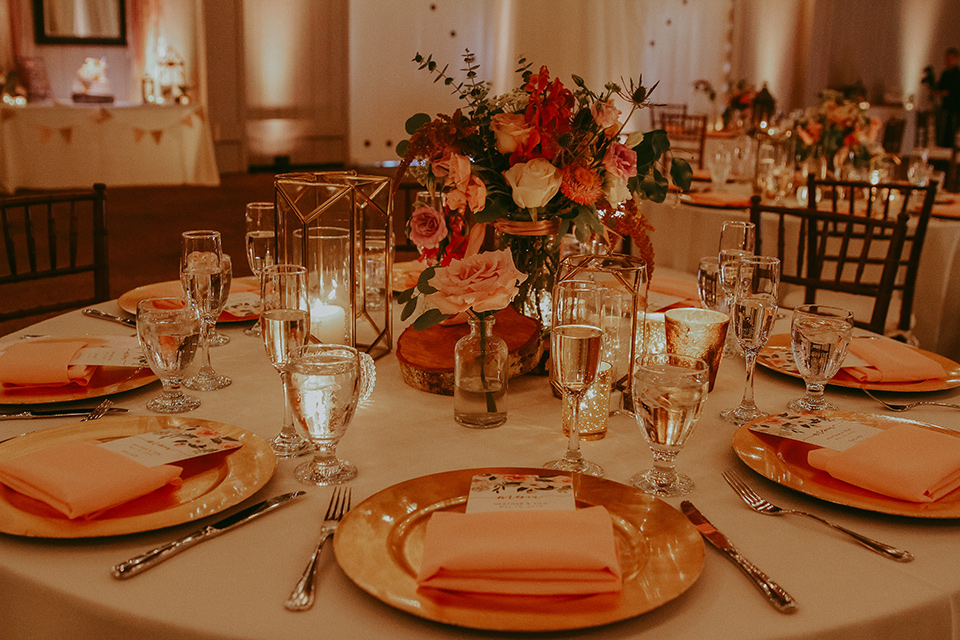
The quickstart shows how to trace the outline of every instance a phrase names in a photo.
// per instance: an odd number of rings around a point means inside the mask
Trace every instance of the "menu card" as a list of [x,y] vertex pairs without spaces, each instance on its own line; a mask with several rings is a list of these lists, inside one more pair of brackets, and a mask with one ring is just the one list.
[[826,416],[813,413],[792,414],[784,413],[777,415],[769,416],[761,421],[750,426],[750,431],[784,438],[838,451],[845,451],[860,442],[883,431],[880,429],[836,416]]
[[111,339],[107,344],[87,346],[79,350],[70,365],[125,367],[141,368],[149,366],[136,337],[120,338]]
[[513,510],[521,511],[540,510],[551,510],[572,511],[576,510],[573,482],[570,476],[531,474],[480,474],[473,477],[467,501],[466,513],[482,513]]
[[98,444],[98,446],[122,455],[147,467],[152,467],[237,448],[243,444],[232,436],[226,436],[205,427],[194,425],[171,429],[165,429],[117,439]]

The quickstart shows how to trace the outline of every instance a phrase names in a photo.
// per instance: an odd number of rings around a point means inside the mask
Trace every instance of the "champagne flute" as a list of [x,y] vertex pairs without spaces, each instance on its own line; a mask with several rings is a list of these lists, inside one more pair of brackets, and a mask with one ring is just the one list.
[[633,403],[644,434],[654,457],[654,467],[632,477],[631,484],[641,490],[659,497],[673,497],[687,494],[694,488],[692,479],[675,471],[675,459],[699,419],[708,394],[709,366],[702,359],[667,353],[642,356],[636,359],[632,389]]
[[745,391],[739,406],[721,413],[723,420],[739,425],[766,414],[757,407],[754,399],[754,386],[753,377],[757,355],[769,338],[771,328],[776,315],[780,275],[780,259],[768,256],[745,256],[741,261],[733,308],[733,322],[738,342],[745,355],[746,367]]
[[229,255],[223,253],[221,261],[221,273],[223,280],[216,318],[214,322],[214,331],[210,346],[222,346],[230,342],[230,337],[217,331],[216,326],[218,319],[225,309],[229,296],[232,283],[232,261]]
[[193,302],[199,312],[203,331],[200,347],[201,367],[197,374],[183,382],[183,386],[191,389],[207,391],[221,389],[231,384],[232,380],[228,377],[219,374],[211,367],[209,350],[223,290],[222,253],[220,232],[205,230],[183,232],[180,268],[181,283],[186,296]]
[[854,325],[853,314],[849,310],[824,305],[808,304],[795,308],[791,327],[792,347],[797,367],[805,382],[806,392],[804,396],[788,403],[787,407],[792,411],[807,411],[838,410],[837,406],[824,400],[824,386],[838,371],[845,357],[852,338]]
[[[357,406],[363,384],[359,352],[355,348],[343,345],[309,345],[298,348],[284,367],[285,384],[291,389],[290,397],[299,431],[315,446],[316,452],[313,458],[297,467],[294,474],[302,483],[321,486],[346,482],[357,476],[357,466],[337,457],[336,448],[347,428]],[[265,330],[269,330],[270,320],[265,323]]]
[[289,388],[285,381],[283,368],[297,350],[305,344],[310,331],[309,304],[307,298],[307,279],[306,268],[298,265],[279,264],[265,267],[261,280],[261,305],[262,333],[266,354],[284,382],[283,422],[280,432],[270,444],[280,458],[294,457],[311,450],[309,443],[300,436],[294,426],[292,420]]
[[[755,249],[755,226],[752,222],[732,221],[725,221],[722,226],[718,256],[719,274],[724,306],[722,310],[728,313],[732,307],[740,261],[745,256],[753,254]],[[731,357],[739,354],[733,331],[732,325],[728,330],[728,337],[724,350],[724,356]]]
[[137,330],[139,342],[151,369],[161,380],[163,387],[162,393],[149,401],[146,406],[149,410],[164,413],[179,413],[193,410],[200,406],[200,399],[186,395],[180,389],[185,372],[194,359],[201,336],[201,322],[197,309],[189,300],[182,298],[149,298],[140,301],[137,306]]
[[[245,218],[245,244],[248,263],[251,270],[256,277],[262,281],[263,269],[276,263],[276,217],[274,204],[270,202],[251,202],[246,205]],[[245,335],[260,337],[262,324],[259,318],[255,324],[244,331]]]
[[551,355],[553,371],[557,382],[566,394],[572,397],[572,417],[567,450],[563,457],[545,464],[545,468],[577,472],[598,476],[603,476],[603,470],[599,465],[584,460],[580,451],[579,436],[579,416],[582,400],[597,375],[601,351],[601,292],[596,283],[584,281],[566,281],[557,284],[554,291],[553,327],[551,334]]

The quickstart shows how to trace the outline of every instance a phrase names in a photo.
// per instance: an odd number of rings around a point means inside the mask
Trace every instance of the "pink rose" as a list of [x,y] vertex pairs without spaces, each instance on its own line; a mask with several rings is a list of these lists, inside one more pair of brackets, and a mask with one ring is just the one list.
[[607,171],[615,175],[623,180],[627,180],[632,176],[636,175],[637,167],[637,156],[634,150],[618,142],[613,142],[608,149],[604,157],[602,162]]
[[466,157],[452,152],[445,155],[440,160],[432,162],[433,174],[439,178],[446,177],[445,185],[458,189],[464,190],[471,175],[471,165],[470,160]]
[[618,118],[621,113],[619,109],[614,104],[612,100],[598,101],[591,106],[590,110],[596,123],[603,129],[614,127],[619,125]]
[[547,160],[542,158],[538,158],[524,163],[518,163],[503,173],[506,180],[511,187],[514,203],[523,208],[536,208],[546,205],[559,190],[562,182],[561,172]]
[[519,283],[523,282],[527,276],[515,268],[510,249],[500,251],[491,251],[470,255],[460,260],[453,260],[448,267],[438,268],[428,283],[438,291],[427,296],[427,300],[443,314],[452,315],[470,310],[477,312],[497,310],[505,308],[517,294]]
[[532,127],[528,127],[523,114],[497,114],[491,117],[491,128],[495,135],[496,141],[496,147],[499,152],[506,154],[512,154],[518,147],[526,142],[532,131]]
[[481,211],[484,207],[486,199],[487,193],[486,187],[480,179],[476,176],[470,175],[465,187],[462,189],[458,187],[454,190],[446,193],[446,200],[450,209],[456,209],[462,213],[466,208],[475,213]]
[[448,230],[444,215],[431,206],[421,206],[413,211],[410,218],[408,235],[411,241],[421,249],[436,249],[441,241],[447,236]]

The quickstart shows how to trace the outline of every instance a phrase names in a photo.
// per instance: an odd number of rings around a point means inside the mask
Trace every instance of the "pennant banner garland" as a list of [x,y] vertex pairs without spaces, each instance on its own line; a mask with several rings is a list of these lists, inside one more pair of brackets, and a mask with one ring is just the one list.
[[[140,142],[148,133],[156,144],[160,144],[166,132],[180,126],[194,127],[193,119],[196,118],[201,122],[205,121],[202,107],[197,107],[177,122],[167,127],[155,129],[147,129],[131,126],[134,142]],[[39,125],[37,127],[41,143],[48,143],[56,130],[61,139],[68,145],[72,142],[74,127],[55,127]],[[114,118],[114,114],[107,108],[98,108],[90,117],[95,124],[102,124]],[[2,109],[0,113],[0,122],[6,122],[16,117],[17,113],[15,109]]]

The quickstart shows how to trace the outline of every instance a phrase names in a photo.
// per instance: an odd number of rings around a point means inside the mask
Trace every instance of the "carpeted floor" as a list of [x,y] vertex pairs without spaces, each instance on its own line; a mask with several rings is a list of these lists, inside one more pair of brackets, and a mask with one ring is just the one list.
[[[235,275],[250,275],[244,252],[244,219],[245,203],[253,201],[274,201],[273,173],[224,174],[219,187],[107,187],[106,205],[110,267],[110,286],[112,297],[118,297],[126,291],[145,284],[177,278],[181,232],[193,229],[214,229],[221,231],[224,251],[234,257]],[[42,315],[0,323],[0,337],[41,320]]]

